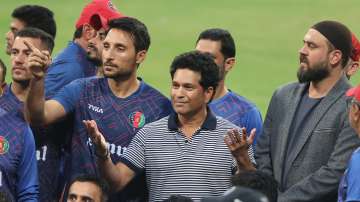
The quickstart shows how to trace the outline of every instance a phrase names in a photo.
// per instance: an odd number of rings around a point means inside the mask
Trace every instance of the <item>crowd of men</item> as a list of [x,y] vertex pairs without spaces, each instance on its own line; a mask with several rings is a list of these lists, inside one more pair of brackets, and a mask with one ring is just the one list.
[[[236,45],[230,33],[222,28],[209,28],[199,34],[194,47],[176,56],[170,65],[171,87],[169,99],[137,75],[137,70],[146,58],[151,42],[150,35],[145,24],[134,17],[126,16],[118,11],[110,0],[92,0],[82,11],[76,23],[73,40],[52,60],[52,52],[56,35],[56,25],[53,12],[46,7],[35,5],[23,5],[13,11],[9,31],[6,35],[7,46],[5,51],[10,57],[11,63],[9,69],[0,59],[0,201],[202,201],[268,201],[272,202],[329,201],[360,201],[360,153],[357,149],[360,145],[360,86],[352,88],[347,80],[359,69],[360,44],[355,35],[342,23],[335,21],[322,21],[316,23],[308,29],[303,39],[304,45],[299,51],[298,81],[278,88],[272,96],[264,122],[258,109],[251,101],[231,90],[225,84],[226,77],[236,63]],[[9,84],[5,83],[6,72],[13,78]]]

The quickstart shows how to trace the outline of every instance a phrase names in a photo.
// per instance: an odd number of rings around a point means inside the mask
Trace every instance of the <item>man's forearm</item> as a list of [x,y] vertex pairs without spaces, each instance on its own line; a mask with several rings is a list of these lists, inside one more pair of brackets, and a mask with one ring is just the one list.
[[98,157],[97,163],[99,168],[102,175],[107,181],[114,191],[119,191],[123,189],[130,180],[129,180],[125,177],[126,173],[126,170],[121,168],[126,165],[124,165],[120,163],[118,165],[114,165],[109,155],[106,159],[99,159]]
[[42,78],[33,79],[30,81],[29,90],[26,98],[25,105],[25,116],[28,122],[33,125],[43,125],[45,124],[44,107],[45,103],[44,88],[44,77]]
[[252,163],[248,155],[248,152],[240,152],[242,153],[238,155],[234,155],[237,163],[237,172],[246,171],[252,171],[256,170],[255,166]]

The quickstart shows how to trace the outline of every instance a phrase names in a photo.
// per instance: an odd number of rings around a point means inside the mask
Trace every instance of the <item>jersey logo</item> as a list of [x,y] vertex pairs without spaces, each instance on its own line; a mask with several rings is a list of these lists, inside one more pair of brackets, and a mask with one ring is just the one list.
[[135,128],[140,128],[144,126],[145,122],[145,117],[143,113],[138,111],[137,111],[135,112],[134,112],[129,115],[129,119],[130,125],[131,125]]
[[0,155],[7,153],[9,149],[9,144],[7,140],[2,136],[0,136]]
[[89,109],[95,112],[103,114],[103,109],[97,106],[91,105],[93,104],[88,104],[88,109]]

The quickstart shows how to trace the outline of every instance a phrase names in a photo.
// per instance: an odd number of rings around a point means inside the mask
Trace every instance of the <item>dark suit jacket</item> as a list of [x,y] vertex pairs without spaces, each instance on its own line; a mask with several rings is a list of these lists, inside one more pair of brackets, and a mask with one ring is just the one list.
[[263,132],[258,141],[256,149],[256,160],[258,165],[258,169],[270,174],[279,182],[280,189],[278,201],[284,202],[299,201],[336,201],[337,190],[339,182],[342,176],[352,152],[360,143],[355,131],[350,127],[348,117],[348,108],[346,104],[346,97],[344,94],[350,86],[347,82],[347,79],[343,76],[331,90],[326,97],[324,97],[313,112],[313,114],[302,134],[296,134],[300,135],[287,157],[287,161],[284,163],[284,158],[291,124],[303,92],[307,89],[308,84],[293,83],[282,87],[275,91],[271,100],[264,123]]

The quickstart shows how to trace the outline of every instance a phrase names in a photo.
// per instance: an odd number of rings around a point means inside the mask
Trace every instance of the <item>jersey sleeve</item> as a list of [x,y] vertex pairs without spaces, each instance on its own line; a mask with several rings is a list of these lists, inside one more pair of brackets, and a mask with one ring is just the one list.
[[67,113],[72,112],[75,108],[75,106],[78,101],[80,97],[81,96],[79,96],[84,87],[84,79],[78,79],[63,87],[52,99],[58,101],[64,108],[66,112]]
[[29,127],[26,126],[24,137],[24,150],[22,154],[21,158],[17,172],[18,179],[17,188],[17,201],[22,202],[24,201],[29,202],[34,201],[38,201],[39,188],[38,179],[37,165],[35,149],[35,145],[33,135]]
[[139,131],[138,132],[132,140],[129,146],[122,157],[120,158],[120,162],[124,163],[126,165],[137,174],[140,174],[145,168],[145,137],[148,132],[149,132],[147,128],[148,127],[145,127]]
[[256,145],[256,141],[261,133],[262,133],[262,127],[263,123],[262,119],[261,114],[258,110],[258,109],[254,107],[254,108],[248,111],[241,119],[242,119],[241,122],[244,123],[244,127],[246,128],[248,134],[250,134],[250,131],[254,128],[256,128],[256,135],[253,144],[254,148]]
[[45,90],[46,98],[48,99],[54,96],[58,92],[66,85],[75,80],[84,77],[84,73],[80,64],[76,62],[72,62],[58,61],[50,67],[45,78]]
[[355,151],[349,163],[347,174],[347,180],[348,184],[346,196],[346,202],[351,202],[360,201],[360,173],[359,175],[360,167],[360,150],[356,150],[358,151],[356,153]]

